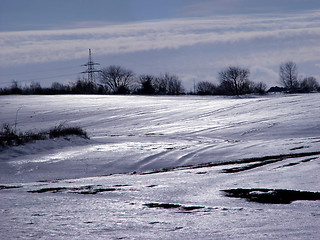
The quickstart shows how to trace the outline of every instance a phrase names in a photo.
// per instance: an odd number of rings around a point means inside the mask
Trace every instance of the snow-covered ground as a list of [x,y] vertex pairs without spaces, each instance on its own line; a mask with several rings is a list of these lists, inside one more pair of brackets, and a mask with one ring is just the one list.
[[[290,204],[263,204],[225,196],[221,190],[237,188],[265,188],[320,192],[320,121],[320,94],[302,94],[298,95],[278,95],[240,98],[187,96],[171,97],[74,95],[70,96],[0,96],[0,123],[16,124],[21,131],[33,131],[44,130],[62,123],[72,126],[80,126],[88,132],[89,140],[77,137],[60,138],[0,149],[0,224],[2,239],[221,239],[320,239],[320,201],[295,201]],[[20,188],[7,188],[13,185]]]

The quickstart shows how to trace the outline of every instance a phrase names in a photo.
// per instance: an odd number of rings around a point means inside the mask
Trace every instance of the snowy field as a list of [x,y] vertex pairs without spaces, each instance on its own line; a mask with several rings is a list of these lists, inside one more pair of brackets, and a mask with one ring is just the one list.
[[265,196],[274,195],[278,189],[314,192],[320,192],[320,94],[303,94],[299,95],[278,95],[242,98],[185,96],[171,97],[70,95],[56,96],[0,96],[0,123],[8,123],[22,131],[34,131],[45,130],[62,123],[72,126],[79,126],[86,130],[90,139],[71,137],[40,141],[23,145],[0,149],[0,215],[1,239],[320,239],[320,201],[294,199],[288,203],[262,203],[242,198],[229,197],[223,190],[232,189],[254,189],[249,196]]

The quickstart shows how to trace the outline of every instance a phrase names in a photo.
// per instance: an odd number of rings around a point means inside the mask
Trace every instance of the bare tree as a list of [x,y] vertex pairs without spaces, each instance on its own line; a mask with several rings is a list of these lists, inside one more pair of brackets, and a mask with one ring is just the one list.
[[97,92],[96,90],[97,86],[96,85],[93,81],[89,80],[86,78],[81,78],[79,77],[77,81],[74,83],[72,83],[72,92],[79,94],[92,94]]
[[239,67],[235,66],[229,66],[228,68],[219,72],[220,87],[224,89],[227,92],[232,94],[233,95],[241,95],[247,93],[250,88],[252,84],[253,83],[249,81],[249,77],[250,73],[249,69]]
[[301,81],[300,86],[300,87],[303,92],[310,92],[319,90],[319,84],[316,79],[315,77],[306,77]]
[[162,75],[154,79],[153,84],[154,89],[157,94],[178,95],[184,92],[184,88],[183,88],[181,80],[176,75],[172,75],[167,73]]
[[211,95],[215,94],[216,90],[216,86],[212,83],[207,81],[202,81],[198,83],[197,84],[196,88],[197,94],[204,95]]
[[12,81],[11,90],[11,94],[21,94],[22,92],[22,91],[21,87],[17,81],[13,80]]
[[156,94],[167,94],[168,83],[167,79],[163,78],[160,76],[161,77],[157,77],[153,80],[153,84],[155,91]]
[[70,92],[70,87],[69,85],[65,85],[61,83],[57,82],[53,82],[51,86],[51,92],[56,93],[66,93]]
[[168,94],[171,95],[178,95],[184,92],[184,90],[182,86],[182,82],[178,77],[177,75],[170,75],[165,77],[169,77],[168,80]]
[[140,74],[139,79],[141,85],[141,89],[140,87],[139,92],[142,94],[154,94],[155,92],[155,90],[153,86],[153,82],[155,78],[154,76],[150,75],[141,75]]
[[42,92],[42,88],[39,82],[36,82],[32,81],[29,86],[29,90],[31,94],[40,94]]
[[294,62],[290,61],[283,63],[280,66],[279,74],[280,78],[280,83],[286,88],[291,91],[298,88],[298,77],[297,66]]
[[261,95],[266,93],[267,85],[265,83],[261,82],[254,84],[254,92],[259,94]]
[[101,83],[103,84],[114,93],[125,93],[129,90],[130,86],[134,81],[134,75],[133,71],[123,68],[120,66],[111,65],[111,66],[102,69],[99,73],[99,78]]

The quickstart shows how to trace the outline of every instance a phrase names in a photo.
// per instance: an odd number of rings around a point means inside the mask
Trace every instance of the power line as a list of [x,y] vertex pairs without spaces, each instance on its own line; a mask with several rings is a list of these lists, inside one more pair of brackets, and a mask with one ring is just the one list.
[[[88,62],[81,66],[86,66],[87,70],[81,73],[87,73],[88,75],[88,80],[92,82],[94,82],[95,81],[94,76],[95,73],[101,71],[94,68],[95,65],[99,65],[101,64],[92,61],[91,50],[90,48],[89,51],[89,55]],[[51,79],[69,76],[78,74],[76,73],[72,73],[70,74],[63,74],[51,76],[43,77],[39,77],[26,79],[18,80],[12,79],[11,81],[1,82],[1,84],[8,84],[12,82],[12,81],[21,82],[26,82]],[[22,75],[40,73],[44,73],[52,71],[57,71],[65,69],[69,69],[76,68],[76,66],[71,66],[73,67],[65,67],[55,68],[44,70],[20,73],[12,73],[8,74],[0,75],[0,77],[12,77]]]
[[34,71],[27,72],[17,73],[4,74],[0,74],[0,77],[7,77],[9,76],[24,75],[38,73],[43,73],[47,72],[60,70],[67,69],[71,69],[78,68],[78,66],[73,66],[71,67],[63,67],[50,69],[46,70]]
[[77,74],[78,73],[74,73],[70,74],[66,74],[53,76],[47,77],[31,78],[32,79],[17,80],[13,79],[13,80],[5,82],[1,82],[1,84],[5,84],[12,83],[12,81],[21,82],[27,82],[34,81],[43,80],[52,79],[60,77],[70,76],[74,75],[73,76]]

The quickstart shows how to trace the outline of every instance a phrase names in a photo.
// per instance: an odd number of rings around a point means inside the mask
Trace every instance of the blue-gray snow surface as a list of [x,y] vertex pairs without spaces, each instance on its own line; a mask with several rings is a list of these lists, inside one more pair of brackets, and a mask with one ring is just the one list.
[[253,189],[250,196],[274,196],[277,189],[307,192],[320,192],[320,94],[298,94],[294,95],[270,95],[258,97],[252,96],[244,98],[184,96],[179,97],[75,95],[49,96],[0,96],[0,124],[8,123],[22,131],[36,131],[45,130],[62,123],[71,126],[79,126],[86,130],[90,139],[73,136],[39,141],[19,146],[0,147],[0,215],[1,239],[320,239],[320,201],[295,199],[287,204],[262,203],[242,198],[229,197],[221,190],[232,189]]

